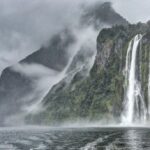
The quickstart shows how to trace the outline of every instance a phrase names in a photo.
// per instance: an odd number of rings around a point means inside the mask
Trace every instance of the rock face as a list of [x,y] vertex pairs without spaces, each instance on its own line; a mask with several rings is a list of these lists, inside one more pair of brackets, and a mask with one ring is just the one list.
[[[1,122],[3,122],[3,119],[10,115],[10,114],[14,114],[20,111],[21,107],[28,101],[30,102],[37,97],[27,97],[29,94],[34,92],[33,83],[33,79],[28,77],[23,74],[18,72],[13,69],[16,65],[7,68],[3,71],[0,80],[0,112]],[[69,59],[68,52],[70,47],[75,43],[76,39],[72,33],[72,29],[65,29],[56,35],[52,38],[47,46],[44,46],[34,53],[30,55],[17,64],[29,64],[27,65],[34,64],[40,65],[54,70],[60,72],[67,66]],[[53,96],[52,101],[53,103],[56,92],[54,91],[58,91],[57,99],[70,87],[68,93],[76,89],[76,85],[77,83],[83,82],[87,81],[86,77],[89,72],[89,60],[93,55],[93,51],[89,50],[84,45],[78,52],[74,58],[68,69],[69,73],[67,77],[58,84],[53,87],[52,92],[54,95],[49,92],[43,103],[51,105],[49,100]],[[84,8],[84,12],[80,19],[79,27],[83,29],[84,28],[92,27],[96,32],[104,26],[110,26],[118,24],[127,25],[128,23],[127,21],[113,10],[110,3],[105,3],[103,4],[98,4],[91,7]],[[60,100],[62,104],[61,109],[63,111],[61,115],[66,115],[67,111],[65,112],[63,108],[66,100],[66,95],[64,95],[64,102],[61,98]],[[87,115],[85,111],[89,108],[85,108],[84,114],[81,113],[81,117]],[[61,117],[63,119],[68,118],[67,116]],[[68,88],[68,80],[71,84]],[[83,108],[87,105],[82,103]],[[62,112],[58,110],[58,115]],[[83,97],[86,95],[80,95],[79,96]],[[11,105],[11,109],[7,108]],[[79,107],[74,111],[78,111]],[[59,117],[56,117],[56,121],[59,118]],[[87,99],[88,103],[91,101]],[[56,99],[56,105],[58,104]],[[68,106],[68,109],[72,108]],[[85,92],[87,92],[85,88]],[[78,99],[78,97],[75,98]],[[54,112],[55,115],[55,109]],[[109,54],[109,49],[108,52]],[[74,102],[70,99],[73,102]]]
[[138,23],[137,25],[119,26],[115,26],[109,29],[103,29],[100,33],[97,39],[97,54],[95,62],[93,67],[90,72],[89,76],[81,80],[77,73],[74,78],[70,84],[64,88],[56,88],[57,85],[52,89],[44,99],[43,104],[45,106],[46,110],[41,113],[34,116],[28,116],[27,120],[40,122],[41,115],[43,120],[46,123],[52,123],[61,122],[69,120],[87,119],[90,120],[99,120],[104,119],[109,120],[114,119],[119,120],[122,109],[122,105],[124,97],[124,70],[125,66],[126,56],[128,45],[130,41],[134,36],[138,34],[142,34],[143,38],[140,45],[138,49],[137,68],[140,68],[141,72],[139,76],[142,84],[143,96],[148,108],[148,79],[149,73],[150,51],[150,27],[149,23],[145,24]]
[[98,29],[99,29],[99,26],[103,24],[104,25],[127,25],[128,23],[124,18],[117,13],[115,11],[111,6],[111,3],[110,2],[106,2],[100,5],[98,4],[96,4],[87,8],[85,8],[84,12],[81,18],[81,23],[85,25],[89,25],[94,23],[94,27]]

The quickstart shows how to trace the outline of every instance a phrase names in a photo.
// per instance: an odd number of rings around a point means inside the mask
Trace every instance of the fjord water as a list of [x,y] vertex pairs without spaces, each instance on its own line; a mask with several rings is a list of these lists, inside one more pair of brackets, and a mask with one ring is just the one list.
[[0,150],[119,150],[146,150],[150,149],[150,129],[139,128],[135,129],[131,128],[78,128],[74,129],[68,128],[70,129],[63,128],[59,129],[55,128],[33,128],[21,129],[17,129],[13,128],[15,129],[6,129],[0,130]]
[[128,125],[132,124],[137,121],[139,121],[143,123],[146,121],[146,114],[147,112],[146,107],[142,94],[141,84],[137,77],[139,72],[136,72],[137,53],[140,42],[142,38],[142,35],[136,35],[130,42],[128,48],[126,57],[125,76],[125,91],[124,106],[123,104],[124,111],[122,117],[122,123]]

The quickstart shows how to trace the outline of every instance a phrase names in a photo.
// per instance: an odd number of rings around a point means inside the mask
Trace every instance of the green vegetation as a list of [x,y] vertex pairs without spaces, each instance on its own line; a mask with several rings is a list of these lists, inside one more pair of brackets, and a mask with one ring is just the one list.
[[147,24],[142,24],[140,23],[136,25],[120,26],[116,26],[112,28],[108,29],[103,29],[100,33],[97,39],[97,54],[95,62],[89,76],[83,79],[76,75],[70,84],[64,86],[61,82],[51,90],[45,98],[43,104],[46,108],[46,110],[40,114],[28,116],[27,119],[29,121],[40,122],[41,117],[47,123],[63,122],[67,120],[78,120],[83,118],[89,120],[97,120],[106,119],[119,118],[120,114],[122,110],[122,105],[124,94],[124,78],[123,71],[125,66],[125,62],[127,50],[129,42],[135,35],[140,33],[145,34],[142,41],[141,47],[139,50],[137,65],[140,65],[141,75],[142,86],[144,90],[145,99],[147,102],[147,94],[148,72],[148,68],[150,56],[150,34],[149,36],[150,26]]

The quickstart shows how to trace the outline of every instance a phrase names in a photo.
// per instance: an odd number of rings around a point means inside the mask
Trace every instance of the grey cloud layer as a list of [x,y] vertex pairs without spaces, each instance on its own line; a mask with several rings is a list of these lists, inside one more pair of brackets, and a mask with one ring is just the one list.
[[0,70],[9,65],[16,62],[37,49],[45,42],[55,33],[59,31],[63,27],[68,24],[69,24],[73,23],[76,19],[76,17],[79,17],[75,14],[78,3],[78,2],[73,3],[69,2],[69,0],[60,1],[48,0],[12,0],[1,0],[0,3],[0,65]]
[[140,21],[143,22],[147,22],[150,18],[150,1],[148,0],[110,0],[113,4],[113,6],[117,12],[118,12],[128,20],[132,23],[135,23]]
[[[16,62],[37,49],[45,42],[55,33],[65,26],[75,25],[79,16],[81,12],[79,8],[83,5],[90,5],[96,1],[100,2],[104,2],[104,0],[0,0],[0,65],[0,70]],[[149,0],[142,1],[134,0],[107,0],[112,2],[115,9],[131,22],[144,21],[149,19],[150,10],[149,8],[150,4]]]

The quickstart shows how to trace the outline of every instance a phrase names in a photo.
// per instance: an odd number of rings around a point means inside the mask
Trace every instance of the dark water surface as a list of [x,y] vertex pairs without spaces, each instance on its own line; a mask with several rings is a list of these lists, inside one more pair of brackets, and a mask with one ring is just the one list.
[[36,128],[32,127],[34,128],[22,129],[12,129],[0,128],[0,150],[150,150],[150,129],[148,128],[72,128],[74,129],[68,128],[70,129],[63,128],[59,129],[41,128]]

